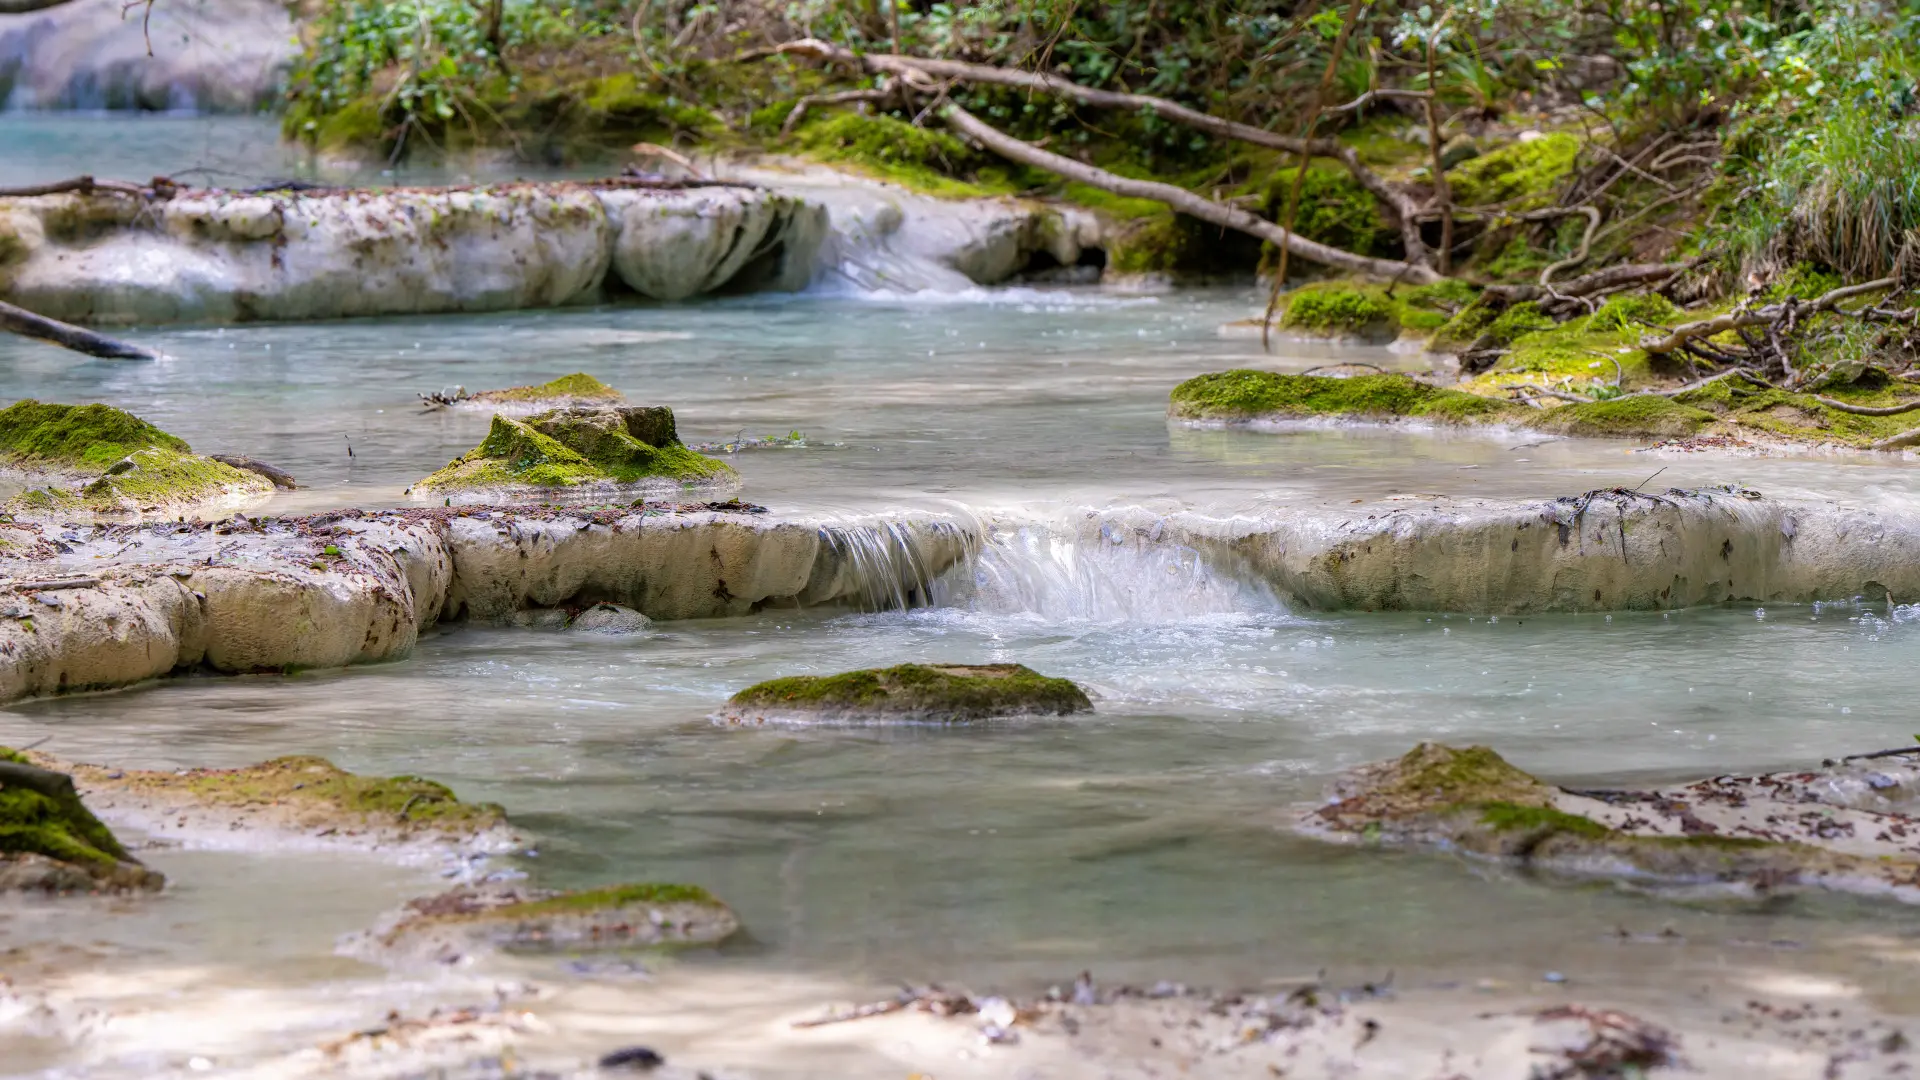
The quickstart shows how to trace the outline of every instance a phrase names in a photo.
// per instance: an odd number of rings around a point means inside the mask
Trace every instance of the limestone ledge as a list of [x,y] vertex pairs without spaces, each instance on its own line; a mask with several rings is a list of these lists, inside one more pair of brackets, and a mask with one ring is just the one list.
[[610,180],[592,183],[508,184],[482,187],[272,192],[191,191],[151,202],[112,194],[66,194],[0,199],[0,285],[14,302],[56,319],[97,324],[286,320],[551,307],[598,301],[613,281],[654,300],[677,300],[723,288],[796,290],[809,284],[827,223],[824,211],[792,196],[735,185],[663,190]]
[[545,308],[597,302],[623,291],[666,302],[723,291],[794,291],[823,280],[905,291],[996,283],[1041,264],[1071,266],[1099,245],[1099,222],[1083,211],[1016,199],[942,200],[821,170],[799,173],[741,168],[747,182],[675,189],[616,179],[449,188],[243,192],[193,189],[152,201],[106,193],[0,198],[0,292],[32,311],[70,322],[106,325],[260,321]]
[[441,620],[505,621],[525,609],[586,607],[601,601],[623,604],[657,620],[740,615],[768,606],[897,602],[922,594],[931,579],[966,556],[976,543],[974,533],[940,517],[912,516],[868,524],[689,509],[548,511],[433,508],[372,514],[356,510],[306,517],[76,528],[53,540],[34,522],[0,525],[0,701],[57,692],[122,686],[185,668],[234,673],[332,667],[397,658],[408,654],[422,630]]
[[1218,567],[1263,581],[1292,603],[1321,610],[1415,610],[1498,614],[1567,611],[1660,610],[1723,602],[1786,603],[1845,600],[1910,603],[1920,599],[1920,509],[1775,500],[1753,490],[1705,488],[1638,493],[1610,490],[1552,499],[1503,501],[1404,495],[1365,505],[1296,507],[1221,518],[1190,512],[1162,515],[1134,509],[1091,515],[1083,528],[1123,543],[1187,545]]

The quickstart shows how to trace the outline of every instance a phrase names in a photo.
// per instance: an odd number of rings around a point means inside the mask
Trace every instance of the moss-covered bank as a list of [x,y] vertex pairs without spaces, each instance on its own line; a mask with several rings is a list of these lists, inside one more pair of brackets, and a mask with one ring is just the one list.
[[1523,422],[1530,410],[1516,404],[1430,385],[1402,375],[1387,374],[1338,378],[1240,369],[1198,376],[1181,383],[1171,393],[1170,415],[1181,420],[1238,422],[1265,419],[1293,419],[1323,417],[1349,417],[1365,420],[1412,419],[1444,424]]
[[1010,716],[1059,715],[1090,711],[1093,706],[1083,691],[1069,680],[1047,677],[1019,664],[967,665],[904,664],[888,668],[856,671],[827,676],[796,676],[771,680],[748,687],[730,698],[720,716],[734,723],[758,723],[770,720],[905,721],[956,723]]
[[477,448],[414,485],[419,493],[503,492],[522,491],[553,493],[572,489],[649,484],[666,485],[725,486],[738,479],[729,465],[690,450],[678,439],[671,410],[663,407],[577,408],[552,409],[521,421],[496,414],[488,435]]
[[[1734,376],[1668,396],[1640,392],[1536,408],[1511,400],[1433,386],[1404,375],[1381,374],[1347,378],[1240,370],[1196,376],[1171,391],[1169,415],[1178,421],[1233,422],[1339,417],[1375,422],[1411,421],[1467,425],[1520,425],[1555,434],[1602,438],[1667,439],[1721,433],[1799,444],[1864,447],[1920,427],[1920,411],[1884,416],[1865,416],[1837,409],[1814,394],[1778,390]],[[1898,400],[1891,388],[1835,390],[1834,399],[1862,405],[1885,405]]]

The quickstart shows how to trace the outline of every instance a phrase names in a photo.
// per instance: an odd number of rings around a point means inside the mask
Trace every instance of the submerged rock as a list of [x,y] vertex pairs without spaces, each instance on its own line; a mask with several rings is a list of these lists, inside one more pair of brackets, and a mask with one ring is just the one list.
[[1328,801],[1301,816],[1303,830],[1324,837],[1449,850],[1571,876],[1611,878],[1669,887],[1706,888],[1757,895],[1804,888],[1882,895],[1920,904],[1920,819],[1909,816],[1920,781],[1920,760],[1829,763],[1820,770],[1747,777],[1722,776],[1690,785],[1646,791],[1573,791],[1546,784],[1514,767],[1485,746],[1460,749],[1425,742],[1400,759],[1363,766],[1338,781]]
[[526,415],[564,407],[602,405],[617,405],[623,401],[622,393],[588,374],[575,372],[542,384],[471,393],[460,387],[448,392],[420,395],[429,409],[450,407],[468,409],[487,409],[510,415]]
[[477,448],[414,485],[423,494],[529,492],[609,496],[623,488],[725,488],[737,485],[737,475],[729,465],[690,450],[678,440],[671,409],[663,407],[563,407],[528,417],[524,422],[496,414],[489,434]]
[[367,777],[344,771],[319,756],[289,756],[242,768],[165,771],[124,770],[84,764],[71,766],[72,775],[103,812],[161,836],[177,836],[221,846],[246,845],[266,840],[332,841],[360,848],[451,844],[495,850],[513,845],[503,810],[496,804],[461,802],[447,786],[417,776]]
[[961,665],[904,664],[888,668],[856,671],[828,676],[802,676],[774,679],[746,688],[730,698],[718,717],[735,724],[800,721],[961,723],[1000,717],[1062,715],[1090,711],[1093,707],[1083,690],[1069,680],[1045,677],[1020,664]]
[[567,628],[574,631],[607,634],[621,634],[637,632],[649,628],[652,623],[644,614],[624,606],[608,603],[598,603],[581,612],[571,620]]
[[64,405],[26,399],[0,411],[0,468],[28,476],[41,485],[19,494],[0,508],[10,513],[31,516],[63,512],[111,514],[172,513],[212,505],[243,505],[272,493],[275,483],[260,474],[193,453],[187,443],[126,412],[102,404]]
[[740,929],[739,919],[728,906],[697,886],[641,883],[570,892],[532,889],[514,885],[467,887],[409,902],[396,918],[357,944],[357,949],[387,959],[425,959],[449,963],[483,950],[534,951],[571,951],[644,947],[718,945]]
[[0,891],[31,890],[54,892],[117,891],[160,888],[164,881],[163,876],[142,866],[82,802],[71,775],[39,767],[24,755],[0,746]]

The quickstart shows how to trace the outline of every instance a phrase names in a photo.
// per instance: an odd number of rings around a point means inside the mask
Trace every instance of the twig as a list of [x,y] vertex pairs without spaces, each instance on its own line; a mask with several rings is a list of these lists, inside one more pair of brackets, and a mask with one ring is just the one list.
[[10,583],[14,589],[25,591],[54,591],[93,588],[100,584],[99,578],[85,577],[64,580],[24,581]]
[[1920,409],[1920,399],[1887,407],[1872,407],[1855,405],[1825,396],[1816,394],[1815,399],[1827,407],[1846,413],[1865,416],[1890,416],[1902,414]]
[[38,339],[95,357],[113,359],[158,360],[163,356],[151,350],[36,314],[0,300],[0,330]]
[[36,185],[16,187],[0,187],[0,197],[27,197],[74,192],[89,194],[100,191],[133,196],[144,196],[149,193],[139,185],[123,181],[99,180],[87,174],[65,180]]

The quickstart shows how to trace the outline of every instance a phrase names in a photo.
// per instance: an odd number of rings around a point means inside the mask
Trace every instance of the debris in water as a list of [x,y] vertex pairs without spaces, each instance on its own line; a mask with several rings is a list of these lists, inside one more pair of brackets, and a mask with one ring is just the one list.
[[620,1049],[603,1056],[598,1062],[598,1067],[605,1069],[623,1069],[635,1071],[650,1071],[664,1064],[665,1060],[661,1054],[647,1047],[635,1046]]

